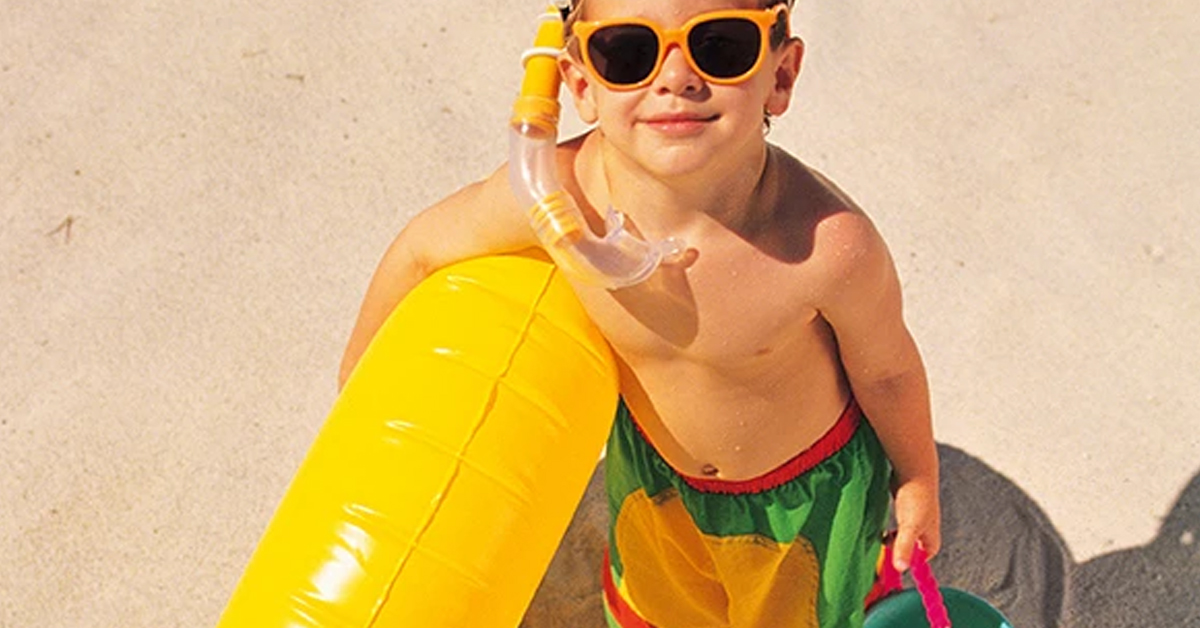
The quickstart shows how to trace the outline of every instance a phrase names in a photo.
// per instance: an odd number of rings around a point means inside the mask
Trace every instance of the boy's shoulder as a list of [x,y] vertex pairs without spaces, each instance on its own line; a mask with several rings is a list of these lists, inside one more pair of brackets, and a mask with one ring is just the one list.
[[862,211],[855,202],[828,177],[813,167],[805,163],[784,149],[769,143],[770,158],[776,165],[781,188],[785,191],[780,196],[780,201],[789,206],[790,210],[809,213],[818,218],[834,213],[849,212],[862,215]]
[[877,247],[882,243],[872,221],[859,205],[829,178],[781,148],[771,145],[772,159],[777,165],[778,188],[776,214],[779,218],[779,232],[785,234],[795,255],[812,262],[837,264],[852,260],[855,256],[846,253]]

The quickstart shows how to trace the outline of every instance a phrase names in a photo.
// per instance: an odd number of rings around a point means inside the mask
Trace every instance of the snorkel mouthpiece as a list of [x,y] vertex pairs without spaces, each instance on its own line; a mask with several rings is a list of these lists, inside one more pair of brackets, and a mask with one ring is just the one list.
[[557,60],[564,46],[564,18],[560,8],[552,6],[540,18],[534,46],[523,55],[525,73],[520,94],[514,105],[510,128],[509,178],[512,190],[527,212],[537,236],[556,263],[574,278],[610,289],[631,286],[648,278],[663,260],[681,254],[684,247],[675,239],[650,244],[624,229],[624,216],[609,207],[603,237],[596,236],[587,225],[575,201],[558,180],[556,162],[557,131],[560,109],[558,98],[560,83]]

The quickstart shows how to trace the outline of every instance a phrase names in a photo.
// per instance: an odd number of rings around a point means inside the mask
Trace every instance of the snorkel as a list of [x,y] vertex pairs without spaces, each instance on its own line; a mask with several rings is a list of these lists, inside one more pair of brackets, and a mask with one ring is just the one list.
[[534,46],[523,54],[525,72],[520,94],[514,105],[510,131],[509,178],[511,188],[526,211],[537,236],[554,261],[573,278],[612,290],[637,284],[650,276],[662,261],[683,252],[683,244],[673,238],[652,244],[635,236],[624,228],[624,215],[610,207],[605,218],[605,234],[601,237],[592,232],[574,200],[559,182],[556,164],[557,129],[560,110],[558,96],[561,80],[556,60],[563,50],[565,9],[552,6],[540,17]]

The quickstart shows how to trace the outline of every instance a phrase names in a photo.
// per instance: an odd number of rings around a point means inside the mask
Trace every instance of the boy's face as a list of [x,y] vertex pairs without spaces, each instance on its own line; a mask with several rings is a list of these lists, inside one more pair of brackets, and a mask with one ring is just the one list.
[[[715,155],[735,161],[741,149],[760,146],[764,113],[778,115],[787,109],[803,52],[802,42],[794,38],[773,49],[766,47],[753,72],[739,73],[750,65],[708,64],[702,49],[691,48],[691,62],[679,44],[667,44],[656,73],[651,69],[655,64],[654,44],[639,47],[637,37],[599,39],[604,32],[593,29],[591,40],[600,43],[587,48],[573,47],[576,54],[565,56],[562,65],[565,81],[581,116],[587,123],[598,123],[606,139],[623,154],[655,174],[666,178],[697,172],[718,165]],[[680,28],[702,14],[733,9],[760,10],[756,0],[586,0],[582,22],[603,22],[617,18],[633,18],[664,31]],[[583,62],[584,50],[599,54],[605,44],[613,47],[606,79],[596,74],[606,59],[593,56],[591,67]],[[712,34],[695,27],[691,39],[697,40]],[[649,33],[645,25],[632,29]],[[750,54],[747,64],[761,56]]]

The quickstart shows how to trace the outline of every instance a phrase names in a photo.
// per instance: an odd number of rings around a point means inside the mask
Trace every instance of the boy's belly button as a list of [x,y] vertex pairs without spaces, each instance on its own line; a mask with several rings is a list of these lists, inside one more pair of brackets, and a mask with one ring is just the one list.
[[[703,476],[712,477],[720,476],[720,469],[715,465],[711,463],[703,463],[700,468],[700,472]],[[742,446],[738,445],[733,448],[734,452],[740,454],[742,450]]]

